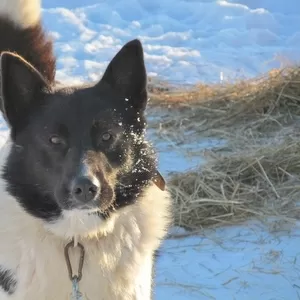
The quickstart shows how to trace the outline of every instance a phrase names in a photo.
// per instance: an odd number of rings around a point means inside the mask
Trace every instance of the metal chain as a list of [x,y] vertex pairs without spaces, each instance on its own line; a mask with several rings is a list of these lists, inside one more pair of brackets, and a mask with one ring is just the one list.
[[74,278],[72,281],[72,289],[71,300],[83,300],[83,298],[81,292],[79,291],[79,287],[77,278]]

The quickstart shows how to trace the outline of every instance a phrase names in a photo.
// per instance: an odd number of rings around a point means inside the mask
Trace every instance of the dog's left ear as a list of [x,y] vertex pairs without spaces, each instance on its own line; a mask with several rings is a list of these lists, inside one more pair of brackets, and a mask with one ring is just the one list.
[[145,109],[147,102],[147,78],[142,45],[139,40],[132,40],[125,45],[116,55],[112,60],[108,66],[100,82],[106,82],[114,89],[120,93],[124,99],[127,98],[129,103],[137,110],[141,110]]

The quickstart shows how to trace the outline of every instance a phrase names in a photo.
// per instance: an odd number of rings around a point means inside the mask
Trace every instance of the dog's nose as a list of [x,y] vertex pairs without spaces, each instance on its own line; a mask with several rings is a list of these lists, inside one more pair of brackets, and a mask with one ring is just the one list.
[[86,176],[82,176],[75,178],[72,183],[71,191],[74,198],[79,201],[83,203],[86,203],[93,200],[98,194],[100,189],[100,185],[99,181],[94,178],[90,178]]

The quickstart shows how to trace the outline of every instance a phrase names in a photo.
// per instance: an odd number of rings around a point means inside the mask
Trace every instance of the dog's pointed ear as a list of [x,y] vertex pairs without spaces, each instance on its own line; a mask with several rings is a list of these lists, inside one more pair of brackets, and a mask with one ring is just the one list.
[[0,62],[1,75],[1,106],[0,108],[6,120],[12,128],[16,130],[20,126],[24,126],[29,114],[36,106],[40,105],[43,98],[42,93],[48,85],[42,75],[31,65],[18,55],[8,52],[2,52]]
[[138,40],[133,40],[124,45],[112,60],[108,66],[100,82],[106,82],[114,89],[120,93],[125,98],[127,98],[131,105],[138,110],[142,110],[146,107],[147,101],[147,76],[145,67],[143,50],[141,42]]

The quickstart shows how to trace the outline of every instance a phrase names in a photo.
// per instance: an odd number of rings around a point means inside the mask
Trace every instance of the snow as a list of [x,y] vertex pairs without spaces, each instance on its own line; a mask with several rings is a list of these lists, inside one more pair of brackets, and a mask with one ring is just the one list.
[[[78,83],[89,80],[98,80],[111,58],[125,42],[137,37],[142,40],[145,51],[145,58],[149,75],[174,82],[188,84],[199,81],[214,82],[258,75],[280,65],[300,61],[300,0],[111,0],[107,1],[101,0],[43,0],[43,20],[55,40],[55,49],[58,59],[57,79],[67,83]],[[270,220],[267,226],[253,221],[242,225],[202,231],[199,235],[170,239],[166,240],[162,247],[156,270],[156,278],[155,299],[250,299],[300,299],[300,278],[298,262],[300,233],[298,224],[288,226],[276,220]],[[149,130],[149,134],[159,152],[160,160],[160,170],[165,176],[174,171],[183,171],[205,162],[204,157],[185,156],[182,150],[208,149],[226,142],[207,138],[186,145],[167,140]],[[2,121],[0,128],[0,144],[7,135],[7,128]],[[173,232],[187,234],[183,229],[173,228]],[[150,121],[157,122],[150,112]]]
[[241,299],[245,300],[262,299],[266,300],[293,299],[299,299],[300,295],[299,258],[299,229],[292,228],[283,224],[278,225],[284,230],[273,229],[277,226],[277,221],[273,220],[269,226],[273,225],[273,228],[264,226],[256,222],[250,222],[241,226],[226,227],[211,231],[206,230],[199,236],[192,236],[184,238],[170,239],[165,242],[161,255],[158,259],[156,282],[157,286],[155,299],[170,299],[174,300],[197,299]]
[[89,79],[96,80],[104,70],[107,62],[111,59],[113,55],[126,41],[138,37],[143,41],[147,66],[150,75],[176,82],[192,83],[197,81],[216,82],[223,76],[225,80],[232,80],[238,77],[251,77],[283,64],[291,62],[298,62],[300,57],[300,0],[190,0],[114,0],[106,1],[100,0],[74,1],[65,1],[44,0],[44,18],[46,26],[52,32],[56,42],[56,51],[59,57],[59,79],[79,82]]
[[[159,156],[159,167],[163,174],[167,175],[173,172],[183,172],[196,166],[202,166],[205,162],[205,158],[198,154],[202,151],[209,150],[218,146],[218,147],[225,144],[225,141],[221,141],[217,139],[209,138],[204,138],[200,139],[196,142],[185,145],[177,145],[168,140],[163,140],[155,138],[154,134],[149,134],[151,140],[156,142],[154,144]],[[193,150],[197,150],[197,155],[193,155]]]

